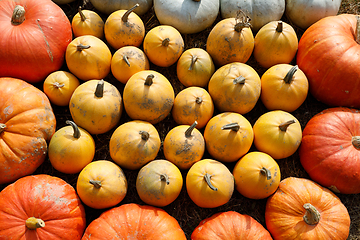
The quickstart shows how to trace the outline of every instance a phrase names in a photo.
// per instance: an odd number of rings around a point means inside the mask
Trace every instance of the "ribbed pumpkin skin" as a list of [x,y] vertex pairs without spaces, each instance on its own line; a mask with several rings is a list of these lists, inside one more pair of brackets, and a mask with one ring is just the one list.
[[[9,185],[0,192],[0,239],[34,239],[69,240],[80,240],[84,231],[86,226],[85,211],[83,206],[73,187],[60,178],[44,174],[24,177]],[[36,230],[30,230],[25,225],[25,221],[30,217],[34,217],[42,219],[45,223],[45,226]]]
[[[278,190],[267,200],[265,214],[266,227],[275,240],[296,240],[300,239],[304,240],[325,239],[345,240],[348,236],[350,227],[350,218],[347,210],[338,197],[328,189],[323,187],[308,179],[292,177],[281,180]],[[310,225],[305,222],[303,218],[306,211],[303,206],[305,203],[309,203],[317,209],[320,213],[320,221],[314,225]]]
[[201,221],[197,227],[196,227],[191,236],[191,240],[228,240],[251,239],[272,240],[270,233],[258,222],[250,216],[233,211],[229,211],[225,212],[220,212],[213,215],[212,216]]
[[140,205],[132,203],[126,204],[111,209],[101,214],[100,217],[92,221],[87,228],[82,239],[83,240],[121,239],[130,240],[134,239],[139,240],[158,240],[162,239],[181,240],[186,240],[186,237],[183,231],[180,227],[176,219],[160,208],[144,205]]
[[0,78],[0,184],[11,182],[23,176],[33,173],[43,162],[47,153],[47,142],[55,132],[56,124],[56,120],[50,102],[44,93],[38,89],[22,80],[13,78]]

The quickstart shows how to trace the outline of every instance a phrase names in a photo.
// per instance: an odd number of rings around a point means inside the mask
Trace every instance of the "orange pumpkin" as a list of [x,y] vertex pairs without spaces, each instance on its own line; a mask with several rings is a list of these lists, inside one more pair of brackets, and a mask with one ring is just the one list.
[[226,112],[217,115],[210,119],[205,128],[204,133],[204,137],[206,145],[206,148],[210,155],[217,160],[225,162],[233,162],[238,160],[249,151],[254,139],[254,133],[252,127],[250,123],[245,117],[238,113],[230,112]]
[[104,22],[100,16],[94,11],[90,10],[83,10],[79,5],[78,12],[73,18],[71,23],[73,32],[75,37],[86,35],[92,35],[101,39],[104,37]]
[[275,240],[280,239],[302,239],[306,240],[321,239],[327,239],[346,240],[349,234],[350,224],[350,218],[347,209],[336,195],[329,190],[308,179],[292,177],[281,180],[278,190],[267,200],[265,214],[266,227]]
[[14,78],[0,78],[0,184],[8,183],[26,175],[31,174],[43,163],[47,154],[47,141],[49,141],[54,133],[56,128],[56,120],[50,103],[46,95],[38,89],[22,80]]
[[123,171],[119,166],[112,162],[107,160],[98,160],[90,163],[82,169],[78,176],[77,182],[76,186],[77,192],[82,201],[88,206],[92,208],[98,209],[102,209],[112,207],[116,205],[122,201],[126,195],[128,186],[126,178]]
[[261,88],[261,81],[257,72],[249,65],[242,63],[236,62],[227,64],[218,69],[212,76],[209,82],[208,87],[209,94],[210,94],[217,109],[222,112],[236,112],[241,114],[245,114],[251,111],[255,106],[260,96]]
[[122,167],[133,170],[140,168],[150,161],[154,160],[160,150],[161,142],[159,134],[157,130],[151,123],[144,121],[138,120],[134,120],[121,124],[113,133],[110,139],[109,148],[111,158],[119,165]]
[[176,219],[170,215],[163,209],[146,205],[140,205],[132,203],[128,203],[108,210],[104,212],[96,219],[91,222],[84,233],[82,240],[93,240],[114,239],[118,238],[125,239],[150,240],[168,239],[175,240],[186,240],[186,237],[184,233]]
[[131,76],[124,88],[123,95],[125,111],[131,119],[147,121],[153,124],[158,123],[167,117],[170,113],[174,102],[175,94],[172,86],[166,77],[157,71],[149,70],[143,70]]
[[188,87],[180,91],[175,97],[173,106],[172,111],[172,116],[174,120],[177,124],[186,125],[190,125],[196,121],[197,121],[196,129],[200,129],[206,126],[207,122],[213,117],[214,110],[214,106],[213,101],[209,93],[203,88],[194,86],[195,87]]
[[79,240],[81,239],[86,226],[85,210],[80,199],[71,185],[59,178],[44,174],[39,175],[34,175],[23,177],[4,188],[0,193],[0,239],[40,239],[63,240]]

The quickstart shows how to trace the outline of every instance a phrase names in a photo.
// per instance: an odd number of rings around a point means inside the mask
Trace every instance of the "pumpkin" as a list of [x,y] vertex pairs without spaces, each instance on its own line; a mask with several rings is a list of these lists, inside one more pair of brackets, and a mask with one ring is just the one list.
[[168,67],[174,64],[179,59],[183,52],[184,48],[184,41],[179,31],[175,28],[171,26],[165,25],[161,25],[150,29],[145,36],[143,43],[143,48],[145,53],[151,62],[156,65],[162,67]]
[[119,123],[122,113],[123,104],[121,95],[117,88],[110,83],[103,80],[90,80],[83,83],[76,88],[69,102],[69,108],[73,121],[79,126],[83,128],[92,134],[101,134],[109,131]]
[[261,93],[260,98],[262,102],[268,110],[281,110],[289,112],[293,112],[297,109],[303,104],[307,97],[309,86],[308,79],[304,73],[297,65],[293,66],[289,64],[276,64],[266,70],[264,74],[261,77]]
[[280,168],[276,161],[269,155],[265,153],[256,151],[248,153],[239,160],[234,167],[233,172],[234,177],[235,181],[236,190],[241,194],[246,197],[252,199],[263,199],[268,197],[274,193],[277,189],[281,180]]
[[106,208],[113,207],[119,203],[125,198],[127,191],[128,184],[125,176],[123,170],[119,166],[112,162],[107,160],[98,160],[90,163],[83,168],[79,174],[76,185],[77,192],[79,196],[83,203],[92,208],[97,209],[102,209]]
[[153,70],[143,70],[131,76],[125,86],[123,91],[124,105],[127,114],[134,120],[140,120],[147,121],[153,124],[159,123],[170,114],[174,102],[175,94],[172,85],[165,76],[158,72]]
[[204,128],[209,120],[213,117],[214,109],[214,104],[212,99],[210,95],[204,88],[194,86],[192,87],[188,87],[182,90],[176,95],[171,113],[174,120],[177,124],[186,125],[192,125],[196,120],[197,124],[195,128],[200,129]]
[[260,29],[255,36],[254,41],[255,41],[253,55],[256,61],[264,68],[269,68],[274,65],[279,64],[289,64],[294,58],[298,48],[298,40],[297,35],[294,29],[291,25],[284,22],[280,20],[281,21],[273,21],[266,24],[262,27]]
[[263,26],[268,23],[272,21],[276,21],[281,19],[285,11],[285,0],[253,0],[249,1],[237,0],[220,0],[220,9],[222,18],[231,18],[236,17],[237,11],[242,10],[248,15],[251,20],[251,27],[254,32],[257,32]]
[[267,228],[275,240],[278,239],[302,239],[306,240],[317,239],[331,239],[344,240],[348,237],[350,226],[350,218],[346,208],[338,197],[329,190],[308,179],[292,177],[288,177],[280,182],[278,190],[273,195],[269,197],[266,203],[265,218]]
[[37,239],[68,240],[80,240],[82,236],[86,226],[85,210],[80,200],[73,187],[62,179],[44,174],[39,175],[34,175],[23,177],[11,184],[5,187],[0,193],[0,239]]
[[153,5],[153,0],[90,0],[91,4],[99,11],[107,15],[109,15],[114,12],[118,10],[125,9],[129,9],[135,5],[135,4],[139,4],[139,8],[138,6],[134,11],[135,13],[139,15],[143,15],[150,10]]
[[133,170],[139,169],[150,161],[154,160],[160,150],[161,142],[159,134],[156,128],[150,123],[145,121],[138,120],[134,120],[122,124],[116,128],[112,135],[110,139],[109,146],[110,155],[113,161],[117,163],[121,167]]
[[9,77],[18,78],[32,83],[36,83],[42,81],[52,72],[59,70],[63,66],[66,48],[72,39],[72,32],[71,25],[69,20],[61,8],[53,2],[48,0],[4,0],[0,2],[0,31],[2,35],[0,42],[0,77]]
[[229,240],[248,239],[252,239],[273,240],[270,234],[260,223],[250,216],[245,214],[241,214],[235,211],[227,211],[225,212],[220,212],[216,213],[200,222],[193,231],[191,235],[191,240],[207,240],[211,239],[216,240]]
[[71,23],[73,32],[75,37],[86,35],[92,35],[99,38],[103,38],[104,36],[104,22],[100,16],[94,11],[90,10],[83,10],[79,5],[78,12],[73,18]]
[[331,189],[331,190],[345,194],[355,194],[360,193],[360,177],[358,173],[358,167],[360,155],[360,129],[357,127],[360,120],[360,111],[356,109],[336,107],[327,109],[312,117],[306,125],[303,132],[302,143],[299,150],[299,155],[301,164],[312,179],[322,185]]
[[253,129],[249,121],[245,117],[238,113],[230,112],[225,112],[216,115],[210,119],[205,128],[204,133],[204,137],[207,151],[211,156],[217,160],[225,162],[233,162],[238,160],[249,151],[254,139],[254,134]]
[[339,106],[360,108],[360,89],[358,86],[358,77],[360,74],[360,69],[356,67],[360,59],[358,54],[360,51],[360,47],[356,38],[358,31],[356,30],[357,20],[355,15],[347,14],[330,16],[320,20],[307,29],[302,36],[299,42],[299,47],[296,60],[299,68],[303,70],[308,79],[310,88],[310,93],[318,100],[330,106]]
[[90,35],[83,35],[85,36],[80,36],[71,41],[67,47],[65,57],[67,66],[70,72],[74,74],[78,78],[84,81],[92,80],[95,79],[99,80],[105,78],[110,72],[112,55],[108,46],[100,39],[94,36]]
[[215,21],[217,17],[219,12],[220,4],[219,0],[172,0],[171,4],[166,0],[154,0],[154,9],[156,16],[160,23],[160,24],[173,26],[183,34],[192,34],[200,32],[211,26]]
[[208,90],[216,108],[221,112],[234,112],[242,114],[245,114],[251,111],[255,106],[260,96],[261,88],[261,80],[257,72],[249,65],[238,62],[234,62],[225,65],[219,68],[211,77],[208,86]]
[[138,3],[128,10],[118,10],[110,14],[106,20],[104,28],[105,37],[107,41],[114,49],[118,49],[122,47],[130,45],[130,46],[134,46],[139,47],[144,39],[145,33],[145,27],[143,22],[141,18],[137,14],[132,11],[140,5]]
[[113,56],[111,62],[111,71],[114,77],[119,81],[124,84],[125,84],[132,75],[140,71],[145,70],[149,70],[150,68],[149,62],[147,57],[143,51],[139,48],[134,46],[124,46],[116,51]]
[[163,151],[166,159],[174,164],[181,169],[188,169],[196,162],[200,161],[204,155],[205,149],[205,142],[203,136],[200,131],[196,129],[197,122],[195,121],[191,126],[187,125],[179,125],[173,128],[167,133],[163,142]]
[[215,66],[211,57],[204,49],[200,48],[190,48],[183,52],[179,59],[178,59],[176,72],[179,80],[185,87],[197,86],[200,87],[207,87],[210,78],[215,71]]
[[177,220],[162,209],[157,207],[146,205],[141,205],[133,203],[128,203],[108,210],[104,212],[97,218],[90,223],[86,229],[82,240],[90,240],[113,239],[117,238],[126,239],[139,239],[156,240],[163,239],[182,240],[186,240],[186,237]]
[[254,47],[254,37],[251,28],[250,19],[244,12],[240,11],[236,17],[228,18],[222,20],[217,23],[212,29],[209,34],[207,38],[206,45],[206,51],[210,54],[216,66],[222,66],[229,63],[236,62],[246,63],[250,57],[253,51]]
[[61,128],[55,132],[50,141],[48,149],[48,156],[52,166],[57,170],[64,173],[70,174],[74,174],[79,172],[88,164],[93,160],[95,153],[95,142],[90,134],[85,130],[80,128],[72,121],[67,120],[66,123],[70,125]]
[[301,126],[298,120],[291,114],[285,111],[279,110],[275,110],[264,113],[256,120],[253,127],[254,137],[254,144],[257,149],[262,152],[269,154],[272,158],[277,159],[281,159],[289,157],[295,153],[299,147],[302,139],[302,131]]
[[183,180],[182,175],[179,169],[172,163],[166,160],[161,159],[157,159],[148,163],[139,170],[136,180],[136,189],[138,194],[142,201],[147,204],[159,207],[163,207],[168,205],[174,201],[179,195],[181,191],[183,184]]
[[285,14],[287,18],[294,25],[300,28],[305,29],[321,19],[329,16],[333,16],[337,15],[341,4],[341,0],[330,0],[332,1],[324,0],[311,1],[295,0],[285,0]]
[[75,90],[80,84],[79,80],[71,73],[66,71],[59,70],[51,73],[46,78],[43,83],[43,90],[51,102],[52,103],[59,106],[68,106],[70,99],[72,95]]
[[202,208],[213,208],[221,206],[227,203],[230,199],[233,193],[234,189],[234,178],[232,174],[228,168],[222,163],[218,161],[211,159],[204,159],[193,164],[188,171],[186,177],[186,186],[187,192],[192,201],[198,206]]
[[47,154],[47,143],[51,138],[55,131],[56,127],[56,120],[50,103],[44,92],[20,79],[0,77],[0,184],[8,183],[26,175],[32,174],[44,161]]

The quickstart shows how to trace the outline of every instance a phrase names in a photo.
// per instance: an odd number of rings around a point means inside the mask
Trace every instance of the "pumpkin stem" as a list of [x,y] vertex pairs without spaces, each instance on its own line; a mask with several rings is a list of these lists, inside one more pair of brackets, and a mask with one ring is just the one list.
[[200,96],[198,98],[197,96],[195,101],[197,104],[201,104],[203,101],[203,100]]
[[268,169],[264,167],[263,166],[261,170],[260,168],[260,173],[264,176],[266,176],[267,180],[270,180],[271,178],[271,171]]
[[41,219],[33,217],[30,217],[26,220],[25,225],[26,227],[31,230],[36,230],[38,228],[45,227],[45,222]]
[[14,25],[19,25],[25,21],[25,8],[23,6],[17,5],[16,5],[13,12],[11,20],[11,23]]
[[168,186],[170,183],[169,178],[167,174],[161,174],[160,176],[160,180],[163,181],[165,181]]
[[60,84],[57,82],[56,82],[52,85],[56,88],[61,88],[65,86],[65,84]]
[[88,49],[92,46],[88,45],[84,45],[80,43],[80,44],[76,46],[77,51],[81,51],[85,49]]
[[128,23],[128,18],[131,13],[140,5],[138,3],[133,6],[133,7],[126,11],[122,17],[122,21],[125,23]]
[[241,76],[237,77],[233,80],[234,85],[235,84],[245,84],[245,79],[246,81],[245,77]]
[[167,47],[168,47],[170,42],[170,38],[165,38],[162,42],[162,46]]
[[206,182],[207,183],[211,190],[215,191],[219,190],[217,188],[212,185],[211,180],[211,175],[207,173],[204,175],[204,178]]
[[191,59],[191,63],[188,70],[191,71],[192,71],[196,61],[198,60],[198,57],[193,55]]
[[78,9],[79,14],[82,22],[85,22],[86,18],[87,19],[82,10],[81,6],[79,6]]
[[153,80],[155,76],[153,74],[149,74],[145,80],[145,83],[144,84],[148,86],[151,86],[153,82]]
[[202,0],[192,0],[195,2],[200,2]]
[[124,54],[123,59],[128,66],[130,67],[131,65],[129,61],[127,56],[125,55]]
[[360,136],[353,136],[352,139],[352,143],[353,145],[356,149],[360,149]]
[[235,31],[240,32],[241,32],[243,28],[251,27],[250,20],[251,22],[251,18],[245,14],[245,12],[240,9],[240,10],[237,11],[237,15],[235,19],[236,23],[234,29]]
[[284,78],[284,82],[288,84],[289,84],[293,81],[294,75],[299,68],[298,69],[298,65],[296,65],[292,67],[288,72]]
[[227,124],[221,127],[222,130],[230,130],[237,131],[241,128],[240,127],[238,123],[229,123],[231,124]]
[[89,183],[93,185],[94,187],[98,189],[101,188],[102,184],[101,185],[101,181],[97,180],[89,180]]
[[0,124],[0,134],[5,130],[6,126],[5,124],[1,123]]
[[310,225],[314,225],[318,223],[320,220],[321,216],[319,212],[314,206],[309,203],[305,203],[303,206],[303,207],[306,211],[304,216],[303,217],[304,221],[308,224]]
[[66,119],[66,124],[68,124],[72,126],[74,132],[73,137],[77,139],[79,139],[81,135],[80,131],[78,127],[73,121],[67,120]]
[[293,120],[289,120],[280,124],[279,127],[280,130],[285,132],[290,125],[296,122],[296,120],[292,119]]
[[102,78],[100,81],[99,79],[97,86],[96,85],[95,95],[96,97],[101,98],[103,97],[104,89],[104,81]]
[[283,23],[280,19],[280,21],[278,21],[278,24],[276,30],[279,34],[280,33],[283,31]]
[[193,130],[196,126],[198,124],[196,120],[190,127],[189,125],[189,127],[185,132],[185,137],[187,138],[191,137],[191,134]]
[[355,32],[356,36],[356,39],[355,39],[358,44],[360,44],[360,16],[357,15],[355,16],[357,20]]
[[139,131],[139,133],[141,136],[142,140],[148,141],[147,140],[149,139],[150,135],[147,131],[141,131],[143,130]]

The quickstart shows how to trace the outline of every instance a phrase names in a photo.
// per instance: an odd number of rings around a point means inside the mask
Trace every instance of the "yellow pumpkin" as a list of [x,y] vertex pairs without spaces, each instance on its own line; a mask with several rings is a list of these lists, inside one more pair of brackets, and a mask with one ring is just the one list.
[[253,54],[255,59],[261,66],[265,68],[269,68],[277,64],[289,64],[294,58],[298,48],[298,40],[297,35],[295,31],[291,25],[284,22],[280,20],[281,21],[272,21],[262,26],[255,36],[255,41],[254,50]]
[[257,72],[249,65],[238,62],[227,64],[219,68],[212,76],[208,85],[208,90],[213,100],[215,107],[222,112],[236,112],[241,114],[245,114],[251,111],[255,106],[260,96],[261,90],[261,81]]
[[201,160],[205,151],[205,142],[203,136],[200,131],[196,129],[197,122],[195,121],[191,126],[187,125],[179,125],[173,128],[167,133],[165,138],[163,142],[163,151],[166,159],[174,164],[181,169],[188,169],[196,162]]
[[69,109],[72,117],[75,123],[92,134],[101,134],[109,131],[119,123],[122,113],[123,104],[121,95],[117,88],[110,83],[103,80],[90,80],[83,83],[75,89],[69,103]]
[[160,137],[157,130],[151,123],[144,121],[138,120],[134,120],[122,124],[116,128],[112,135],[110,139],[109,148],[111,158],[121,167],[133,170],[140,168],[150,161],[154,160],[158,153],[160,149],[161,143]]
[[52,103],[59,106],[68,106],[70,99],[72,95],[75,90],[80,84],[79,80],[70,72],[58,70],[49,74],[44,81],[43,86],[43,90],[51,102]]
[[232,174],[228,168],[222,163],[218,161],[211,159],[204,159],[197,162],[188,170],[186,177],[186,186],[187,192],[189,196],[196,205],[203,208],[213,208],[221,206],[227,203],[230,199],[233,193],[234,189],[234,178]]
[[254,37],[252,31],[250,27],[251,25],[248,17],[241,11],[236,18],[227,18],[220,21],[213,27],[208,36],[206,44],[206,50],[210,55],[217,66],[222,66],[229,63],[236,62],[246,63],[250,57],[253,51],[254,47]]
[[90,10],[83,10],[79,5],[78,12],[73,18],[71,23],[72,25],[72,29],[75,37],[86,35],[92,35],[101,39],[104,37],[104,22],[100,16],[94,11]]
[[163,67],[168,67],[174,64],[180,57],[183,52],[184,48],[184,41],[179,31],[173,27],[168,25],[161,25],[153,28],[149,30],[144,39],[143,46],[144,51],[147,56],[152,63],[158,66]]
[[128,10],[118,10],[111,13],[108,17],[105,22],[104,31],[105,37],[108,43],[116,50],[122,47],[127,46],[134,46],[139,47],[143,41],[145,34],[145,27],[143,21],[133,10],[140,5],[136,3],[136,5]]
[[172,163],[166,160],[158,159],[159,160],[154,160],[148,163],[139,170],[136,180],[136,189],[139,196],[143,202],[150,205],[159,207],[163,207],[168,205],[174,201],[179,195],[181,191],[183,184],[183,180],[182,175],[179,169]]
[[66,61],[67,66],[70,72],[72,73],[78,78],[85,81],[93,79],[102,79],[106,77],[110,72],[112,55],[110,50],[108,46],[100,39],[94,36],[90,35],[83,35],[85,36],[80,36],[71,41],[67,47],[65,55]]
[[277,189],[281,180],[280,168],[276,161],[269,155],[265,153],[261,152],[250,152],[245,155],[238,161],[234,167],[233,172],[234,177],[235,181],[235,186],[237,191],[244,196],[251,199],[263,199],[268,197],[274,193]]
[[102,209],[106,208],[113,207],[122,201],[126,195],[128,186],[126,178],[123,171],[119,166],[112,162],[107,160],[98,160],[88,164],[84,169],[79,173],[76,186],[77,192],[79,196],[83,203],[92,208],[97,209]]
[[55,132],[50,141],[48,149],[48,156],[52,166],[57,170],[64,173],[69,174],[74,174],[79,172],[88,164],[93,160],[95,153],[95,143],[91,135],[87,131],[79,127],[73,122],[69,120],[65,122],[70,125],[61,128]]
[[153,70],[143,70],[131,76],[124,88],[123,95],[124,106],[127,114],[134,120],[140,120],[147,121],[154,124],[158,123],[167,117],[170,113],[174,102],[175,94],[172,85],[165,76],[158,72]]
[[309,88],[308,80],[304,72],[299,69],[297,65],[293,66],[288,64],[278,64],[271,67],[265,71],[261,78],[261,94],[260,98],[262,102],[268,110],[281,110],[289,112],[292,112],[299,108],[305,100],[307,96]]
[[114,77],[119,81],[124,84],[125,84],[132,75],[140,71],[145,70],[149,70],[150,67],[148,59],[144,52],[140,48],[133,46],[124,46],[117,50],[114,54],[111,61],[111,71]]
[[191,125],[195,121],[197,121],[196,129],[204,128],[209,120],[213,117],[214,109],[214,104],[212,99],[210,95],[204,88],[194,86],[192,87],[188,87],[182,90],[176,95],[173,106],[172,111],[172,116],[174,120],[177,124],[187,125]]
[[178,60],[177,65],[177,76],[180,82],[186,87],[194,86],[203,87],[207,87],[209,81],[212,75],[215,71],[215,66],[211,57],[204,49],[200,48],[190,48],[183,52]]
[[273,111],[267,112],[260,116],[256,121],[253,127],[254,135],[254,145],[259,151],[264,152],[268,154],[275,159],[282,159],[290,156],[295,153],[299,146],[301,142],[302,138],[302,131],[301,126],[298,120],[291,114],[287,112],[280,110],[275,110]]

